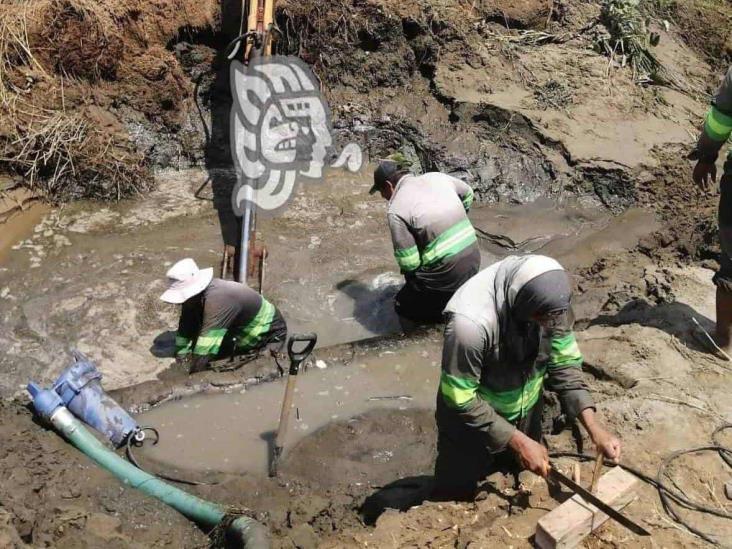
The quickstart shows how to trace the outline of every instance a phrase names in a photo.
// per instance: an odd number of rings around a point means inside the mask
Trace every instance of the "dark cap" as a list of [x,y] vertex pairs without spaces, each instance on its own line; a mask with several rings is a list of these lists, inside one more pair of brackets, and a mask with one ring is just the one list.
[[374,183],[369,192],[371,194],[381,190],[388,180],[393,180],[394,174],[403,174],[410,173],[412,168],[412,162],[405,157],[401,152],[395,152],[379,162],[378,166],[374,173]]
[[368,194],[373,194],[377,192],[382,188],[389,178],[399,171],[401,170],[397,162],[390,160],[382,160],[374,172],[374,182]]

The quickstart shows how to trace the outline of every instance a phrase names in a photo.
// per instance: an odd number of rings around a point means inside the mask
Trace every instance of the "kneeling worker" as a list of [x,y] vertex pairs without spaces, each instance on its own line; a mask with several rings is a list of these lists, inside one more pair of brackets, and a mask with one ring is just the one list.
[[466,214],[473,200],[473,190],[460,180],[443,173],[432,172],[417,176],[410,173],[403,158],[381,161],[374,174],[374,182],[370,195],[378,191],[389,203],[387,216],[397,263],[407,282],[396,297],[395,307],[399,315],[415,322],[439,322],[446,304],[458,288],[480,270],[480,258],[475,231]]
[[540,443],[544,385],[558,394],[564,411],[570,421],[578,416],[598,449],[609,459],[618,460],[620,456],[620,441],[600,425],[595,417],[594,403],[580,373],[583,360],[572,329],[571,290],[569,277],[557,261],[545,256],[510,256],[482,271],[459,289],[446,307],[447,323],[445,328],[441,380],[437,398],[438,455],[435,470],[435,497],[443,499],[473,498],[478,483],[494,470],[507,466],[512,470],[516,463],[539,475],[548,476],[549,462],[547,449]]
[[176,360],[185,364],[191,374],[206,369],[210,361],[228,358],[232,356],[250,353],[272,345],[280,345],[286,340],[287,326],[280,312],[257,292],[241,283],[213,278],[213,268],[200,269],[192,259],[188,258],[178,262],[170,268],[166,275],[169,282],[169,289],[162,294],[160,299],[168,303],[183,304],[176,339]]

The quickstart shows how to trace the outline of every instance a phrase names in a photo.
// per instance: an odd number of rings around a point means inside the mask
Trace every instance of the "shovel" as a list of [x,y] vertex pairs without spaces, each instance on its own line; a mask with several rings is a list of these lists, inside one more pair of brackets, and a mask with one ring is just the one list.
[[[283,450],[284,442],[287,432],[295,385],[300,368],[301,363],[309,356],[315,346],[318,336],[314,333],[306,334],[295,334],[291,336],[288,342],[287,349],[290,362],[290,366],[279,422],[274,448],[269,470],[269,476],[273,477],[277,475],[277,470],[278,462]],[[306,343],[305,347],[297,353],[294,349],[295,343]]]

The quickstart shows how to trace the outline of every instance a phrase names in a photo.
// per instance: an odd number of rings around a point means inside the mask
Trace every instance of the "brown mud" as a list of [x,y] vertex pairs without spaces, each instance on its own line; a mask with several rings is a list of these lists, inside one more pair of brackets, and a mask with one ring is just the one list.
[[[585,356],[584,374],[596,398],[601,418],[623,439],[623,460],[653,476],[663,458],[677,449],[708,444],[712,429],[731,418],[729,364],[713,356],[700,342],[692,317],[710,331],[715,317],[711,275],[717,260],[715,198],[699,196],[689,180],[690,163],[686,160],[724,51],[730,9],[716,0],[657,2],[671,23],[655,52],[676,77],[675,86],[637,86],[628,69],[616,66],[592,48],[599,3],[582,1],[470,2],[442,0],[305,2],[279,2],[280,53],[296,53],[314,65],[333,109],[337,140],[360,142],[372,159],[399,149],[422,170],[448,170],[474,185],[479,203],[470,213],[477,227],[524,244],[511,249],[481,238],[484,264],[513,252],[537,251],[557,256],[575,274],[579,340]],[[164,268],[185,255],[215,267],[232,236],[223,226],[232,179],[227,145],[228,85],[221,49],[234,32],[215,19],[237,25],[236,10],[207,3],[84,3],[77,0],[37,4],[58,7],[58,17],[30,37],[55,44],[13,72],[13,86],[28,88],[27,97],[72,112],[129,153],[125,166],[143,170],[139,188],[152,187],[152,167],[179,168],[196,163],[207,168],[157,173],[153,193],[115,205],[82,202],[52,211],[6,255],[0,270],[0,393],[6,399],[0,403],[0,547],[199,547],[209,542],[206,534],[163,505],[121,485],[32,418],[22,389],[29,379],[50,383],[67,363],[69,347],[79,347],[97,362],[114,397],[135,413],[200,401],[205,414],[206,395],[242,401],[278,375],[271,360],[259,359],[233,372],[209,372],[188,376],[171,365],[170,342],[177,312],[159,303]],[[536,520],[560,502],[539,479],[521,475],[533,494],[516,495],[511,478],[491,477],[477,503],[419,502],[429,489],[436,439],[430,404],[392,409],[351,409],[355,416],[335,419],[289,444],[278,479],[179,466],[176,473],[216,484],[189,488],[204,498],[249,509],[271,529],[274,547],[531,546]],[[379,198],[367,198],[368,174],[332,176],[324,187],[301,190],[285,216],[260,227],[272,253],[264,293],[284,309],[293,330],[314,329],[330,347],[316,349],[309,375],[336,371],[352,396],[365,382],[349,388],[344,377],[362,362],[409,358],[409,368],[436,368],[440,328],[401,336],[389,302],[398,284]],[[645,484],[626,512],[654,534],[642,542],[611,522],[583,542],[586,547],[700,547],[708,545],[668,519],[653,488]],[[731,473],[715,453],[683,457],[672,469],[673,481],[691,498],[730,511],[722,489]],[[551,450],[592,451],[590,441],[561,428],[551,406],[545,428]],[[726,543],[732,536],[729,521],[683,510],[688,521]],[[65,186],[57,196],[119,196],[104,177],[100,191]],[[235,414],[224,407],[211,424],[243,423],[257,407]],[[140,453],[149,468],[163,471],[167,465]],[[92,39],[82,49],[71,47],[82,34]]]

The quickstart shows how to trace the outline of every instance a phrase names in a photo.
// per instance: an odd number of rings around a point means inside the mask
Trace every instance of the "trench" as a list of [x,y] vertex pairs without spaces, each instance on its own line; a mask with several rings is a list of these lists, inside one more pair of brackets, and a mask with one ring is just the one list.
[[[261,229],[268,235],[269,265],[265,291],[283,311],[293,329],[317,331],[320,344],[308,371],[299,375],[282,471],[319,485],[389,482],[404,475],[404,463],[411,463],[406,474],[428,474],[434,450],[433,408],[439,374],[440,335],[437,329],[428,337],[406,338],[399,348],[375,348],[350,358],[327,353],[335,345],[399,333],[400,329],[391,301],[401,282],[390,266],[390,249],[379,202],[364,196],[371,182],[370,169],[354,175],[330,174],[325,183],[298,190],[295,206],[280,218],[264,220]],[[140,422],[160,429],[160,443],[140,450],[145,460],[169,471],[266,475],[284,390],[283,378],[272,382],[171,399],[137,416]],[[570,270],[593,263],[597,259],[635,246],[639,238],[659,228],[651,213],[633,208],[617,216],[577,200],[560,203],[545,199],[525,205],[477,205],[469,214],[479,231],[483,266],[514,253],[544,253],[557,258]]]
[[[0,275],[0,287],[9,286],[13,300],[0,300],[0,311],[12,330],[0,336],[8,349],[2,361],[11,366],[0,387],[11,394],[30,379],[52,381],[63,364],[55,354],[73,346],[91,354],[105,375],[105,388],[130,387],[163,376],[171,362],[161,350],[175,328],[176,310],[159,305],[164,265],[191,254],[201,266],[216,266],[220,255],[220,233],[216,212],[208,200],[197,201],[191,195],[205,178],[203,172],[173,172],[161,178],[156,193],[143,200],[100,209],[96,204],[79,203],[65,209],[70,224],[46,229],[54,233],[45,244],[45,228],[33,242],[10,254]],[[357,174],[330,172],[322,183],[300,187],[290,208],[279,218],[262,219],[260,227],[270,254],[263,293],[282,310],[292,331],[316,331],[321,348],[401,332],[391,301],[402,281],[394,266],[384,215],[385,202],[369,193],[372,165]],[[439,340],[427,346],[366,356],[350,366],[313,368],[299,380],[299,399],[287,448],[304,447],[311,441],[364,423],[357,420],[386,408],[397,414],[386,423],[393,426],[413,412],[430,418],[439,367]],[[161,429],[162,442],[145,456],[172,467],[202,471],[263,474],[283,394],[282,380],[227,394],[190,396],[161,405],[142,416],[141,421]],[[484,266],[508,254],[535,252],[554,256],[570,270],[591,264],[598,258],[635,246],[640,237],[658,228],[651,212],[632,208],[617,216],[579,198],[559,202],[544,198],[528,204],[475,204],[469,215],[481,234],[479,242]],[[312,460],[303,458],[283,464],[284,468],[298,463],[300,477],[315,473],[322,466],[307,467]],[[375,455],[383,437],[365,437],[363,456]],[[317,455],[333,465],[343,445]],[[371,397],[401,395],[411,399],[373,401]],[[51,243],[63,235],[70,244],[57,248]],[[28,262],[43,250],[48,254],[43,260]],[[345,467],[344,476],[353,480],[352,468]],[[391,459],[379,466],[389,472]]]

